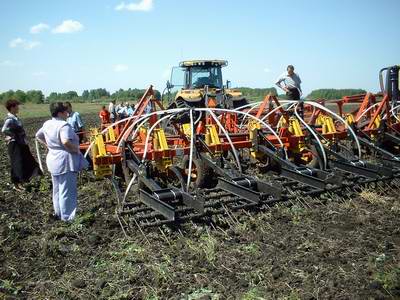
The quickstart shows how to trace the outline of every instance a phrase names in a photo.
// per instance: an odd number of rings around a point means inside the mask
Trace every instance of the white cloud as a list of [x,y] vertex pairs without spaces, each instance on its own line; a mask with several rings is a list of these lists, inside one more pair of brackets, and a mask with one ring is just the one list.
[[272,70],[271,69],[267,67],[266,69],[265,67],[263,71],[266,73],[270,73]]
[[128,70],[128,66],[123,64],[118,64],[113,67],[114,72],[123,72]]
[[20,62],[14,62],[9,60],[5,60],[5,61],[0,62],[0,66],[5,67],[21,67],[23,64]]
[[153,0],[140,0],[139,2],[135,3],[128,3],[122,2],[114,8],[116,9],[114,10],[120,11],[124,10],[133,11],[151,11],[153,8]]
[[18,47],[18,46],[23,44],[24,40],[20,38],[17,38],[15,39],[11,41],[10,41],[9,45],[11,48],[15,48]]
[[51,27],[47,24],[43,23],[38,23],[40,24],[35,25],[30,28],[30,33],[33,34],[37,34],[41,32],[49,29]]
[[31,41],[25,40],[21,38],[17,38],[11,41],[10,40],[9,46],[12,48],[16,48],[21,47],[26,50],[30,50],[37,47],[41,45],[41,43],[37,41]]
[[54,28],[53,27],[52,33],[58,34],[61,33],[72,33],[81,31],[85,28],[84,27],[80,22],[73,20],[64,20],[60,25]]

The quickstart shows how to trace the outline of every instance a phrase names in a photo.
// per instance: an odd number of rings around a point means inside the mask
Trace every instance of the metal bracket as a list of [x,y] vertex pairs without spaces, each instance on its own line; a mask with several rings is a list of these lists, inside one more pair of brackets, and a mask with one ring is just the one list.
[[143,190],[140,190],[139,193],[141,201],[162,215],[168,220],[173,222],[176,218],[175,209],[170,205],[161,200],[153,195],[150,194]]
[[197,212],[201,214],[204,213],[204,200],[198,196],[194,197],[188,193],[179,190],[175,188],[162,189],[154,191],[151,194],[141,189],[140,192],[140,200],[147,205],[165,217],[168,221],[174,221],[177,219],[176,210],[171,204],[171,202],[176,201],[180,201],[189,207],[193,208]]
[[217,187],[222,189],[235,195],[239,197],[254,203],[258,203],[263,200],[267,200],[269,196],[273,198],[271,202],[281,199],[281,188],[270,185],[251,178],[245,177],[230,179],[231,180],[219,177]]

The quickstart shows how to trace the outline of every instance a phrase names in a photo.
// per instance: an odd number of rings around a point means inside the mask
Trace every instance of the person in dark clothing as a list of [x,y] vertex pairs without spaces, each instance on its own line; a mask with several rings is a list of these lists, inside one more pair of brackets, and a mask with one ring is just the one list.
[[17,116],[19,109],[20,102],[16,100],[8,100],[5,104],[8,113],[1,131],[6,137],[6,141],[8,149],[8,154],[10,158],[11,168],[11,180],[16,190],[22,191],[23,189],[22,183],[29,182],[32,177],[42,174],[38,164],[31,153],[26,140],[26,134],[21,121]]

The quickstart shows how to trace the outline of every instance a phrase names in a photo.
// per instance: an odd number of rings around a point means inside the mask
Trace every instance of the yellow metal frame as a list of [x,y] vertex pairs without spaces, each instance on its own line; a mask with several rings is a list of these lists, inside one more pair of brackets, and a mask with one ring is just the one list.
[[355,119],[353,115],[352,114],[348,114],[345,116],[345,120],[347,124],[347,125],[351,125],[355,123]]
[[158,169],[162,171],[166,171],[168,168],[172,166],[172,160],[167,154],[170,149],[166,138],[164,130],[161,128],[156,128],[158,129],[154,129],[153,142],[153,149],[156,151],[163,151],[164,154],[162,159],[156,160],[155,163]]
[[[300,121],[295,117],[290,117],[289,122],[288,131],[294,135],[296,137],[304,137],[304,135],[303,131],[301,127]],[[298,143],[296,148],[294,148],[290,149],[294,152],[300,153],[304,151],[306,149],[305,145],[306,144],[302,141]]]
[[105,136],[106,140],[106,142],[114,142],[116,141],[116,137],[114,129],[111,127],[109,127],[107,131]]
[[[253,120],[251,120],[248,124],[249,135],[249,139],[252,141],[255,139],[258,132],[261,128],[261,123],[257,121]],[[265,156],[262,152],[255,151],[252,149],[251,148],[250,153],[251,157],[255,159],[260,159]]]
[[215,125],[210,124],[212,125],[206,125],[206,130],[205,141],[208,146],[219,146],[221,145],[221,141],[220,140],[219,135],[215,126]]
[[182,129],[184,134],[190,137],[191,137],[191,127],[190,123],[186,123],[182,124]]
[[321,126],[323,135],[324,134],[332,134],[337,133],[336,128],[334,124],[333,118],[329,116],[323,115],[319,115],[316,121],[316,124]]
[[108,156],[103,136],[101,133],[99,133],[97,129],[91,129],[90,132],[90,138],[91,142],[94,142],[91,150],[93,163],[93,167],[94,173],[97,178],[101,178],[103,177],[112,175],[112,172],[111,165],[107,165],[99,164],[96,163],[96,158],[99,158]]

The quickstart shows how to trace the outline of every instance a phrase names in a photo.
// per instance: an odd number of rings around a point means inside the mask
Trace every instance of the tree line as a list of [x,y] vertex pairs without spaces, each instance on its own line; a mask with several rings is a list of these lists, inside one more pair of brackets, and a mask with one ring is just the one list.
[[318,89],[313,91],[306,97],[311,100],[324,99],[340,99],[345,96],[350,96],[359,94],[363,94],[367,93],[365,90],[361,89]]
[[13,91],[14,90],[9,90],[9,91],[2,93],[0,93],[0,102],[4,103],[5,102],[10,99],[14,99],[18,100],[23,103],[28,102],[35,103],[39,104],[44,102],[45,98],[44,94],[39,90],[32,90],[25,92],[21,90]]
[[275,87],[267,88],[254,88],[242,87],[238,87],[240,88],[235,88],[235,90],[239,90],[247,99],[252,100],[262,100],[266,95],[271,94],[276,96],[277,94],[278,96],[277,91]]
[[[26,92],[21,90],[10,90],[0,94],[0,102],[4,103],[6,101],[10,99],[16,99],[23,103],[29,102],[38,104],[47,102],[66,101],[74,102],[103,101],[115,100],[118,101],[136,101],[141,98],[146,90],[144,89],[120,89],[112,93],[103,88],[97,88],[99,89],[84,90],[80,96],[76,91],[70,91],[63,93],[52,92],[46,97],[41,90],[31,90]],[[366,93],[366,91],[361,89],[319,89],[311,92],[306,98],[311,100],[322,99],[339,99],[347,95],[347,96]],[[240,87],[236,89],[242,92],[244,96],[250,100],[261,100],[268,94],[277,95],[277,91],[275,87],[269,88],[256,88]],[[156,98],[160,99],[161,95],[159,91],[155,90]],[[286,95],[279,95],[279,97],[284,99]]]
[[[70,91],[62,93],[54,92],[50,93],[46,98],[42,91],[34,90],[25,92],[21,90],[15,90],[17,91],[10,90],[0,94],[0,102],[4,102],[10,99],[16,99],[23,103],[29,102],[34,103],[40,103],[61,101],[80,102],[108,100],[125,101],[136,101],[142,97],[146,90],[144,89],[126,89],[128,90],[120,89],[112,93],[103,88],[97,88],[99,89],[84,90],[80,96],[76,91]],[[155,96],[159,98],[160,96],[159,91],[155,90]]]

